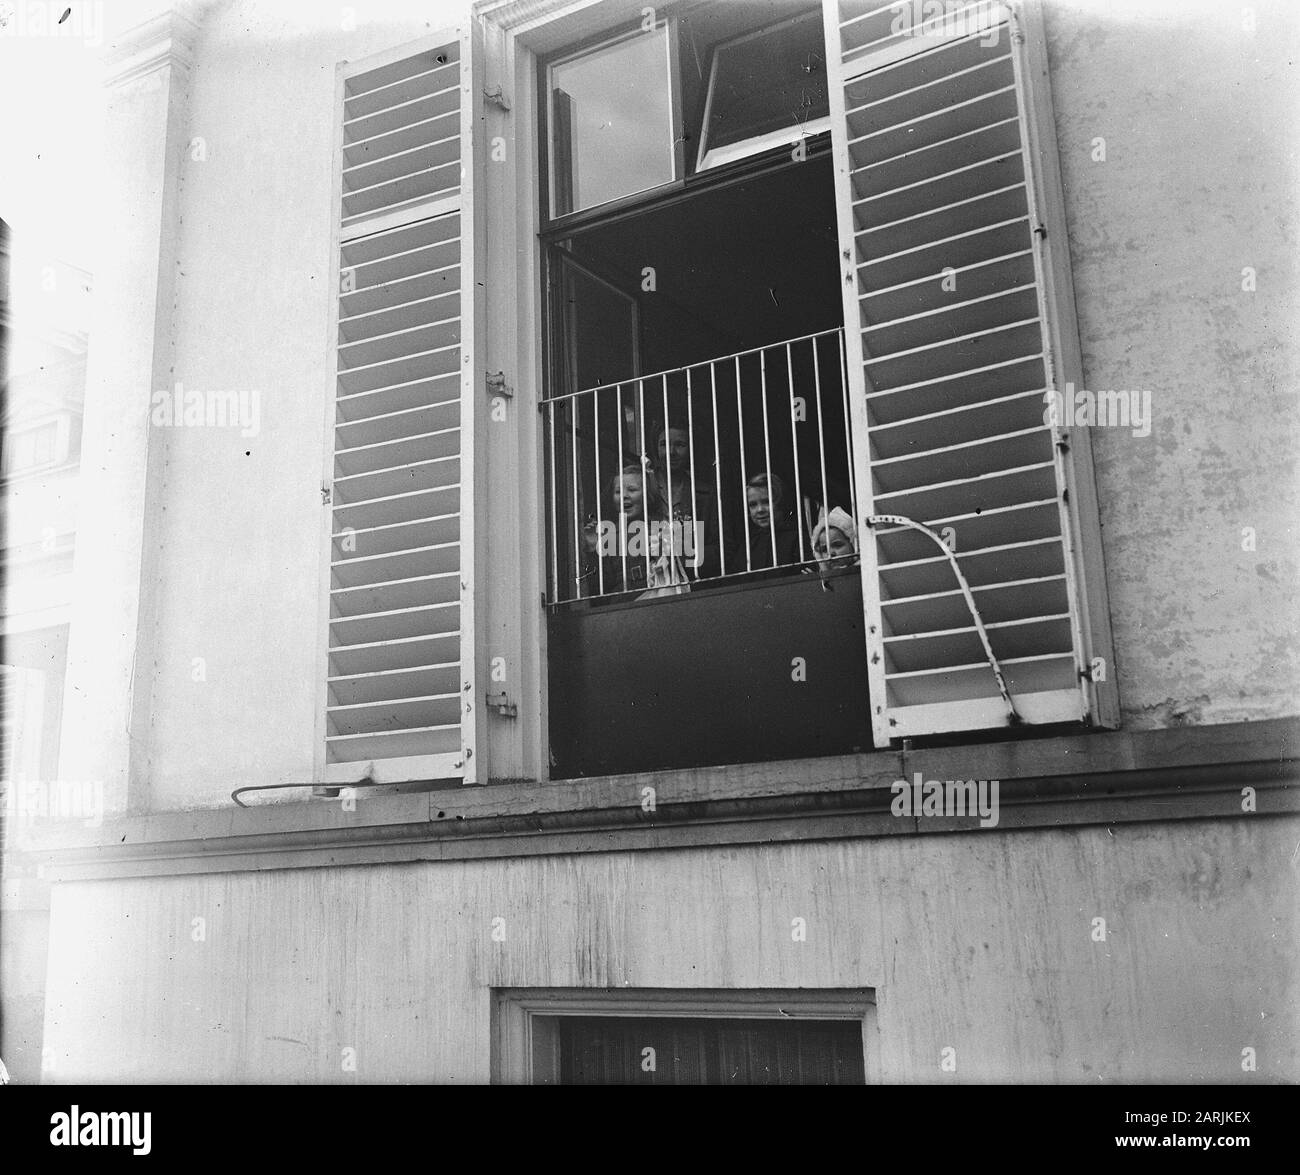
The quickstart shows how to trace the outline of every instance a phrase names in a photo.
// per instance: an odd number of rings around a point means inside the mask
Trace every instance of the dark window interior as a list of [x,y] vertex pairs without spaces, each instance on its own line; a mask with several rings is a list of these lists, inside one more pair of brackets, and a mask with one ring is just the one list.
[[[836,220],[829,154],[821,155],[709,189],[565,238],[556,248],[601,276],[639,306],[640,317],[640,373],[662,371],[839,326],[841,317],[838,274]],[[604,299],[593,290],[571,303],[579,321],[579,354],[604,346],[594,314]],[[614,364],[584,366],[578,388],[625,379],[639,372]],[[653,271],[653,291],[645,289],[648,268]],[[563,304],[556,308],[563,318],[570,308]]]
[[[828,137],[823,132],[793,151],[788,145],[757,153],[584,216],[582,225],[545,235],[550,386],[542,420],[546,467],[552,775],[564,777],[845,753],[870,745],[858,571],[851,549],[836,562],[812,545],[819,518],[833,508],[853,509],[852,461],[842,371],[842,317],[836,212]],[[679,14],[675,35],[686,167],[694,164],[715,48],[809,6],[740,2],[699,6]],[[660,520],[694,537],[687,559],[653,563],[653,554],[633,554],[623,530],[611,548],[604,541],[639,512],[643,527]],[[751,480],[762,474],[771,488],[772,523],[754,522]],[[780,70],[768,117],[802,87]],[[825,74],[812,46],[800,43],[799,67]],[[664,430],[677,433],[675,456],[668,458]]]
[[640,1084],[663,1085],[861,1085],[865,1083],[861,1024],[854,1021],[839,1021],[634,1017],[558,1017],[560,1082],[575,1085]]

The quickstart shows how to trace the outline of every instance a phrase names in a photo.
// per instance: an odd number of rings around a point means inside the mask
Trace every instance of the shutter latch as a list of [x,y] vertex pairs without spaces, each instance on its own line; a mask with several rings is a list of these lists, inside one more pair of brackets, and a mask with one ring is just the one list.
[[509,718],[517,718],[517,706],[509,700],[508,695],[503,691],[497,694],[487,694],[486,699],[486,704],[495,708],[501,716]]
[[511,111],[511,105],[508,99],[504,94],[501,86],[497,85],[489,89],[485,87],[483,93],[485,99],[502,110],[507,111]]
[[486,386],[489,394],[498,395],[513,399],[513,389],[508,385],[503,371],[486,373]]

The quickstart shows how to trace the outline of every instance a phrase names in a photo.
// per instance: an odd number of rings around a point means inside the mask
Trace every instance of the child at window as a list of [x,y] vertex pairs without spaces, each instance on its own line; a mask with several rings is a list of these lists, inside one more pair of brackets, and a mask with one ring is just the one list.
[[[621,471],[610,480],[607,491],[612,511],[593,532],[602,554],[604,589],[605,595],[629,591],[643,591],[649,587],[662,586],[663,572],[655,573],[660,556],[652,551],[647,559],[650,524],[666,520],[667,509],[663,493],[654,470],[633,463],[624,465]],[[593,594],[600,590],[598,581],[590,589]],[[647,575],[647,561],[651,570]]]
[[[801,562],[799,524],[788,508],[786,491],[782,479],[776,474],[761,473],[749,478],[746,488],[748,547],[743,532],[733,543],[728,553],[727,572],[786,566]],[[775,535],[775,563],[772,557]]]
[[830,561],[840,560],[856,554],[856,528],[850,515],[840,507],[832,507],[828,515],[823,507],[813,534],[813,550],[823,573],[830,568]]

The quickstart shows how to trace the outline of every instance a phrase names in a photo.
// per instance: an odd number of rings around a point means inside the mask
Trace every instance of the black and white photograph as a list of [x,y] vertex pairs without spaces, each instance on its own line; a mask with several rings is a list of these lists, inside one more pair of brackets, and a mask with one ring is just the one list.
[[797,1085],[1025,1087],[1065,1108],[1090,1085],[1114,1094],[1083,1125],[1103,1156],[1127,1149],[1248,1150],[1263,1089],[1300,1082],[1300,346],[1300,7],[1283,0],[712,0],[3,0],[0,4],[0,698],[0,1104],[21,1086],[70,1087],[22,1125],[42,1145],[164,1157],[165,1086]]

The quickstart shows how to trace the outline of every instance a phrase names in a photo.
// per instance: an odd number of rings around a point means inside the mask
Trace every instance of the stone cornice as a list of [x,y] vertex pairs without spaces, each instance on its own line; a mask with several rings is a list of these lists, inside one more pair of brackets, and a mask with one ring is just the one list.
[[[106,822],[97,828],[55,824],[28,831],[22,844],[50,880],[168,875],[425,860],[481,859],[555,854],[939,834],[987,835],[1025,830],[1205,819],[1257,819],[1300,813],[1300,721],[1284,719],[1219,726],[1140,732],[1097,733],[1070,737],[549,783],[514,783],[364,799],[359,795],[352,812],[322,801],[164,813]],[[996,829],[980,829],[975,818],[900,818],[891,813],[892,783],[918,773],[926,778],[1000,779],[1000,818]],[[655,789],[653,812],[642,806],[646,787]],[[1245,787],[1254,789],[1253,812],[1242,805]]]
[[199,31],[199,18],[192,4],[178,0],[169,9],[115,37],[103,54],[104,85],[114,88],[129,86],[167,66],[177,66],[187,72],[192,62],[194,45]]

